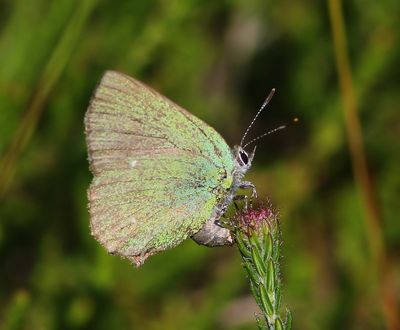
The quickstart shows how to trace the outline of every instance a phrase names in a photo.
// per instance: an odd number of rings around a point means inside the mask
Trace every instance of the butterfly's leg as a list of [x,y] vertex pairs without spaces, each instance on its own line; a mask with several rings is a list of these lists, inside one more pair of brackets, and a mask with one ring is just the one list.
[[250,188],[252,189],[252,193],[251,197],[253,198],[257,198],[257,192],[255,187],[255,185],[248,181],[244,181],[240,183],[239,188],[242,189],[250,189]]

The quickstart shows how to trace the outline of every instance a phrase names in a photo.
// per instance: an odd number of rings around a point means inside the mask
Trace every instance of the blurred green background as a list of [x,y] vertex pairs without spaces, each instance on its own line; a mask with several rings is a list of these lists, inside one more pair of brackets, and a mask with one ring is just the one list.
[[[292,309],[295,329],[396,329],[400,291],[400,165],[400,84],[399,1],[345,1],[343,8],[348,51],[368,165],[379,212],[379,224],[374,226],[367,219],[371,216],[353,172],[335,57],[338,46],[333,42],[328,1],[202,0],[139,1],[61,0],[2,0],[0,8],[0,329],[255,329],[254,308],[236,247],[209,249],[188,241],[174,249],[150,258],[141,268],[136,269],[125,260],[108,254],[89,234],[86,190],[90,181],[83,129],[83,118],[92,92],[102,73],[108,69],[119,70],[147,83],[217,129],[231,145],[238,143],[249,122],[272,87],[278,88],[276,95],[251,132],[252,138],[297,116],[301,123],[269,137],[258,144],[258,151],[248,178],[256,184],[260,195],[269,197],[280,210],[284,243],[282,269],[284,305]],[[349,125],[351,134],[358,130]]]

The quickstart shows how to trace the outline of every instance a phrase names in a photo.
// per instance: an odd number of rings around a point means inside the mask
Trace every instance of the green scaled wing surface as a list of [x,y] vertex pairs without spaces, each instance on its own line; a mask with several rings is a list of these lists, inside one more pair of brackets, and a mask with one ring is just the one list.
[[139,265],[149,256],[155,253],[175,246],[188,237],[200,230],[202,226],[211,216],[215,207],[226,194],[232,184],[232,174],[234,167],[231,151],[221,136],[212,128],[174,103],[138,81],[118,72],[108,71],[104,75],[92,99],[85,118],[85,129],[89,156],[90,168],[94,176],[88,192],[91,229],[93,235],[110,252],[130,259],[134,264]]

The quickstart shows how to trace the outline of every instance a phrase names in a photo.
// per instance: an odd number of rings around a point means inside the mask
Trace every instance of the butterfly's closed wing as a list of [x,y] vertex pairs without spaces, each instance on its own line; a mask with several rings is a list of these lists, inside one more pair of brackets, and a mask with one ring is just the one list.
[[153,90],[134,79],[117,72],[107,71],[103,77],[91,101],[85,120],[85,125],[91,171],[95,174],[88,193],[92,233],[109,251],[130,258],[135,264],[140,264],[147,256],[177,245],[187,237],[195,234],[210,217],[215,206],[232,184],[233,161],[230,149],[220,135],[213,129],[197,118]]

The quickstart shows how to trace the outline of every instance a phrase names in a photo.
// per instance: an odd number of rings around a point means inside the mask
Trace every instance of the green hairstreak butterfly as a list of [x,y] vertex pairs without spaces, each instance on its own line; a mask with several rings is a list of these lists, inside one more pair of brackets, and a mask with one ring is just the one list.
[[[94,177],[88,192],[91,231],[95,237],[109,252],[129,259],[137,266],[141,265],[148,256],[175,246],[188,237],[205,246],[214,246],[232,244],[232,238],[229,231],[218,224],[220,218],[234,199],[239,188],[255,188],[250,182],[243,181],[243,177],[250,167],[255,153],[247,153],[241,145],[230,149],[222,137],[211,127],[171,101],[137,80],[118,72],[106,71],[92,98],[85,117],[85,128],[90,167]],[[260,111],[268,102],[272,92]]]

